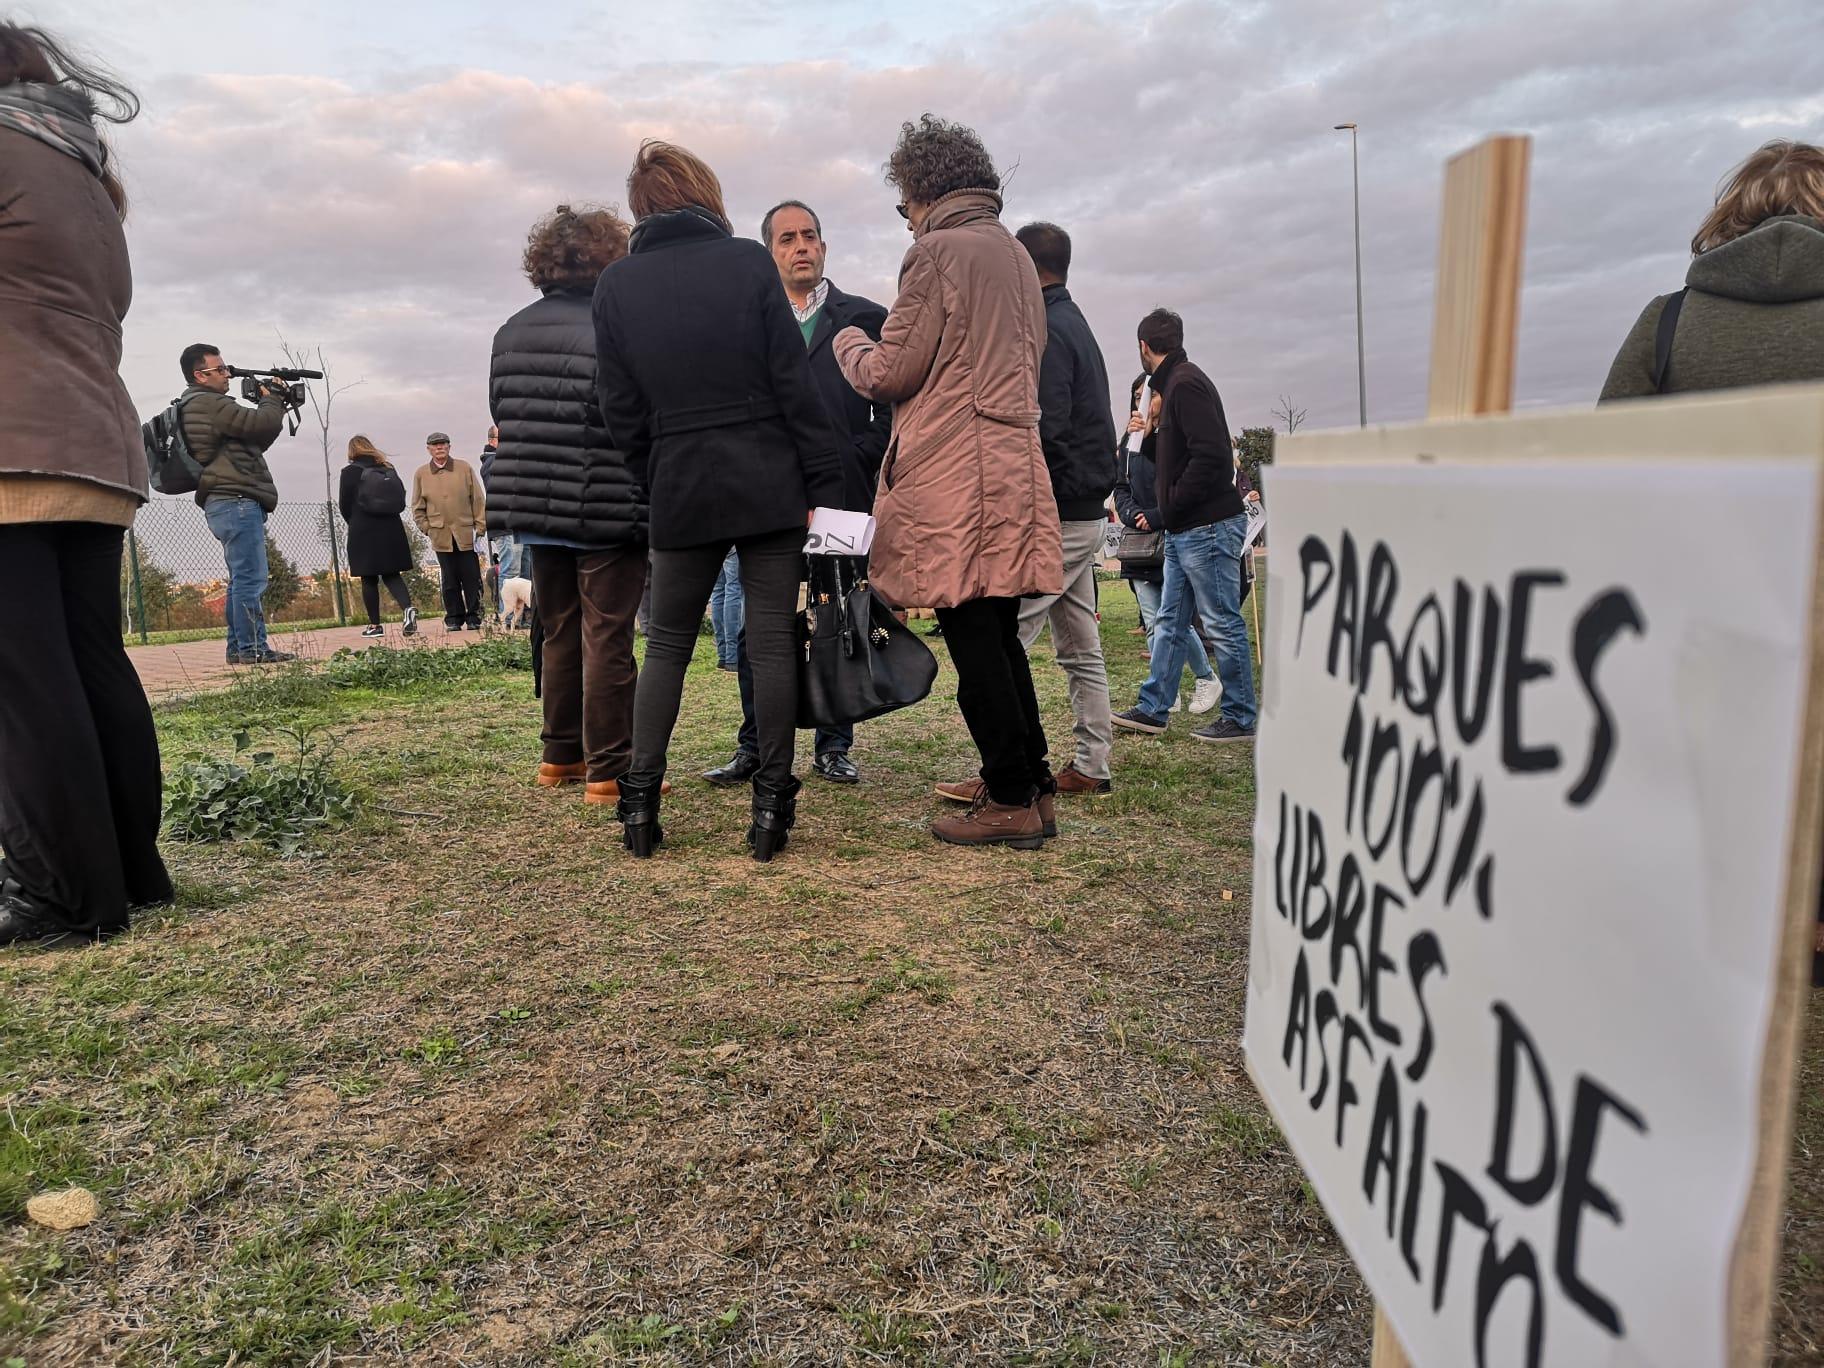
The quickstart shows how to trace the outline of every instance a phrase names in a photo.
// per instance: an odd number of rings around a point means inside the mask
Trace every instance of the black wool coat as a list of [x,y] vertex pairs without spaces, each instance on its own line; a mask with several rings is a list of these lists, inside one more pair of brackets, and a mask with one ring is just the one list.
[[400,514],[373,514],[358,507],[357,496],[363,472],[377,467],[372,457],[362,456],[345,464],[340,478],[338,505],[348,529],[347,559],[349,571],[354,576],[376,576],[404,572],[412,568],[411,552]]
[[886,308],[866,298],[844,293],[831,282],[825,302],[813,325],[808,351],[812,373],[842,441],[844,496],[840,508],[871,513],[881,463],[891,435],[891,404],[876,404],[857,393],[842,375],[830,342],[836,333],[851,325],[860,327],[868,337],[877,341],[887,316]]
[[641,219],[632,236],[630,254],[602,272],[593,300],[598,401],[607,429],[650,498],[650,543],[660,550],[721,543],[802,527],[812,506],[841,506],[845,493],[841,443],[810,367],[804,337],[785,296],[772,255],[757,242],[734,239],[722,222],[702,209],[688,208]]
[[610,436],[597,403],[595,345],[588,289],[552,289],[504,323],[493,339],[489,391],[491,417],[499,429],[499,442],[487,471],[487,521],[490,532],[545,538],[591,548],[645,543],[647,532],[647,507],[643,488]]

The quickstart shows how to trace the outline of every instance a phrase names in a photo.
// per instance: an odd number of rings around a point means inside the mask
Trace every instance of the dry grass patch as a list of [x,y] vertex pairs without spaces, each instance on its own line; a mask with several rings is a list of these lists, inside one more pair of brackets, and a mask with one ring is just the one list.
[[[284,685],[238,704],[205,701],[160,715],[169,762],[213,752],[224,728],[260,707],[340,733],[342,774],[364,794],[363,816],[292,861],[247,846],[175,849],[183,896],[176,913],[96,951],[0,955],[0,1349],[36,1364],[417,1361],[509,1364],[702,1363],[1357,1364],[1367,1353],[1368,1299],[1245,1077],[1239,1054],[1252,791],[1245,753],[1123,738],[1113,798],[1063,807],[1063,837],[1042,853],[939,850],[925,837],[933,783],[968,771],[967,742],[946,698],[860,730],[860,788],[808,787],[789,852],[767,867],[743,857],[744,802],[687,777],[725,756],[737,711],[732,678],[700,668],[677,745],[664,855],[646,865],[623,859],[612,821],[571,794],[532,788],[537,725],[526,679],[510,671],[382,695]],[[1820,1257],[1816,1178],[1800,1180],[1781,1326],[1791,1363],[1818,1337],[1819,1305],[1803,1261]],[[54,1237],[16,1220],[25,1194],[73,1180],[103,1195],[102,1222]],[[1111,598],[1107,640],[1119,692],[1138,683],[1130,600]],[[1069,737],[1062,678],[1045,662],[1038,671],[1053,737]],[[1801,1150],[1819,1144],[1815,1051]]]

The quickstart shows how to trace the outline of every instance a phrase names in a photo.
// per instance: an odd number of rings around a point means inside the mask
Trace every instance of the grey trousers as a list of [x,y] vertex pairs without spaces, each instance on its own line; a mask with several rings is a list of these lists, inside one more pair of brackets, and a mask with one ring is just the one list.
[[1064,589],[1059,595],[1022,600],[1019,618],[1020,641],[1029,651],[1044,626],[1049,623],[1057,663],[1067,674],[1076,748],[1074,767],[1091,779],[1108,779],[1113,738],[1110,697],[1096,611],[1095,565],[1102,547],[1105,521],[1091,521],[1067,521],[1060,524],[1063,545]]

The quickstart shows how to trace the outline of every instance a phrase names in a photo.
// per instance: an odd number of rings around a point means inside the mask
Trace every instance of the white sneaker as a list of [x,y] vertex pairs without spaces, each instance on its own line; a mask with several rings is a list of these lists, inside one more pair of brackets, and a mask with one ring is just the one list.
[[1189,710],[1192,714],[1201,715],[1211,711],[1218,705],[1222,693],[1220,682],[1215,678],[1196,681]]
[[1180,713],[1185,711],[1187,703],[1187,697],[1181,688],[1172,709],[1172,713]]

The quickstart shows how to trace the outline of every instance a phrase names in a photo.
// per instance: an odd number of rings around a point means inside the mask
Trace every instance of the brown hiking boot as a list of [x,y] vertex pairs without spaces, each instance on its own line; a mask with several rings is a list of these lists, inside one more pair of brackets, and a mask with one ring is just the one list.
[[1057,772],[1054,776],[1058,793],[1068,795],[1107,796],[1113,791],[1110,779],[1094,779],[1077,770],[1073,762]]
[[537,785],[543,787],[556,787],[571,783],[582,783],[586,781],[587,773],[586,763],[580,762],[573,764],[554,764],[546,762],[539,765],[536,781]]
[[985,782],[979,777],[973,777],[967,780],[949,783],[940,783],[935,786],[935,791],[938,796],[947,800],[972,805],[985,788]]
[[966,813],[937,819],[930,829],[937,840],[956,845],[978,845],[1005,844],[1020,849],[1036,849],[1042,847],[1045,837],[1038,802],[1017,806],[997,804],[991,800],[985,786]]

